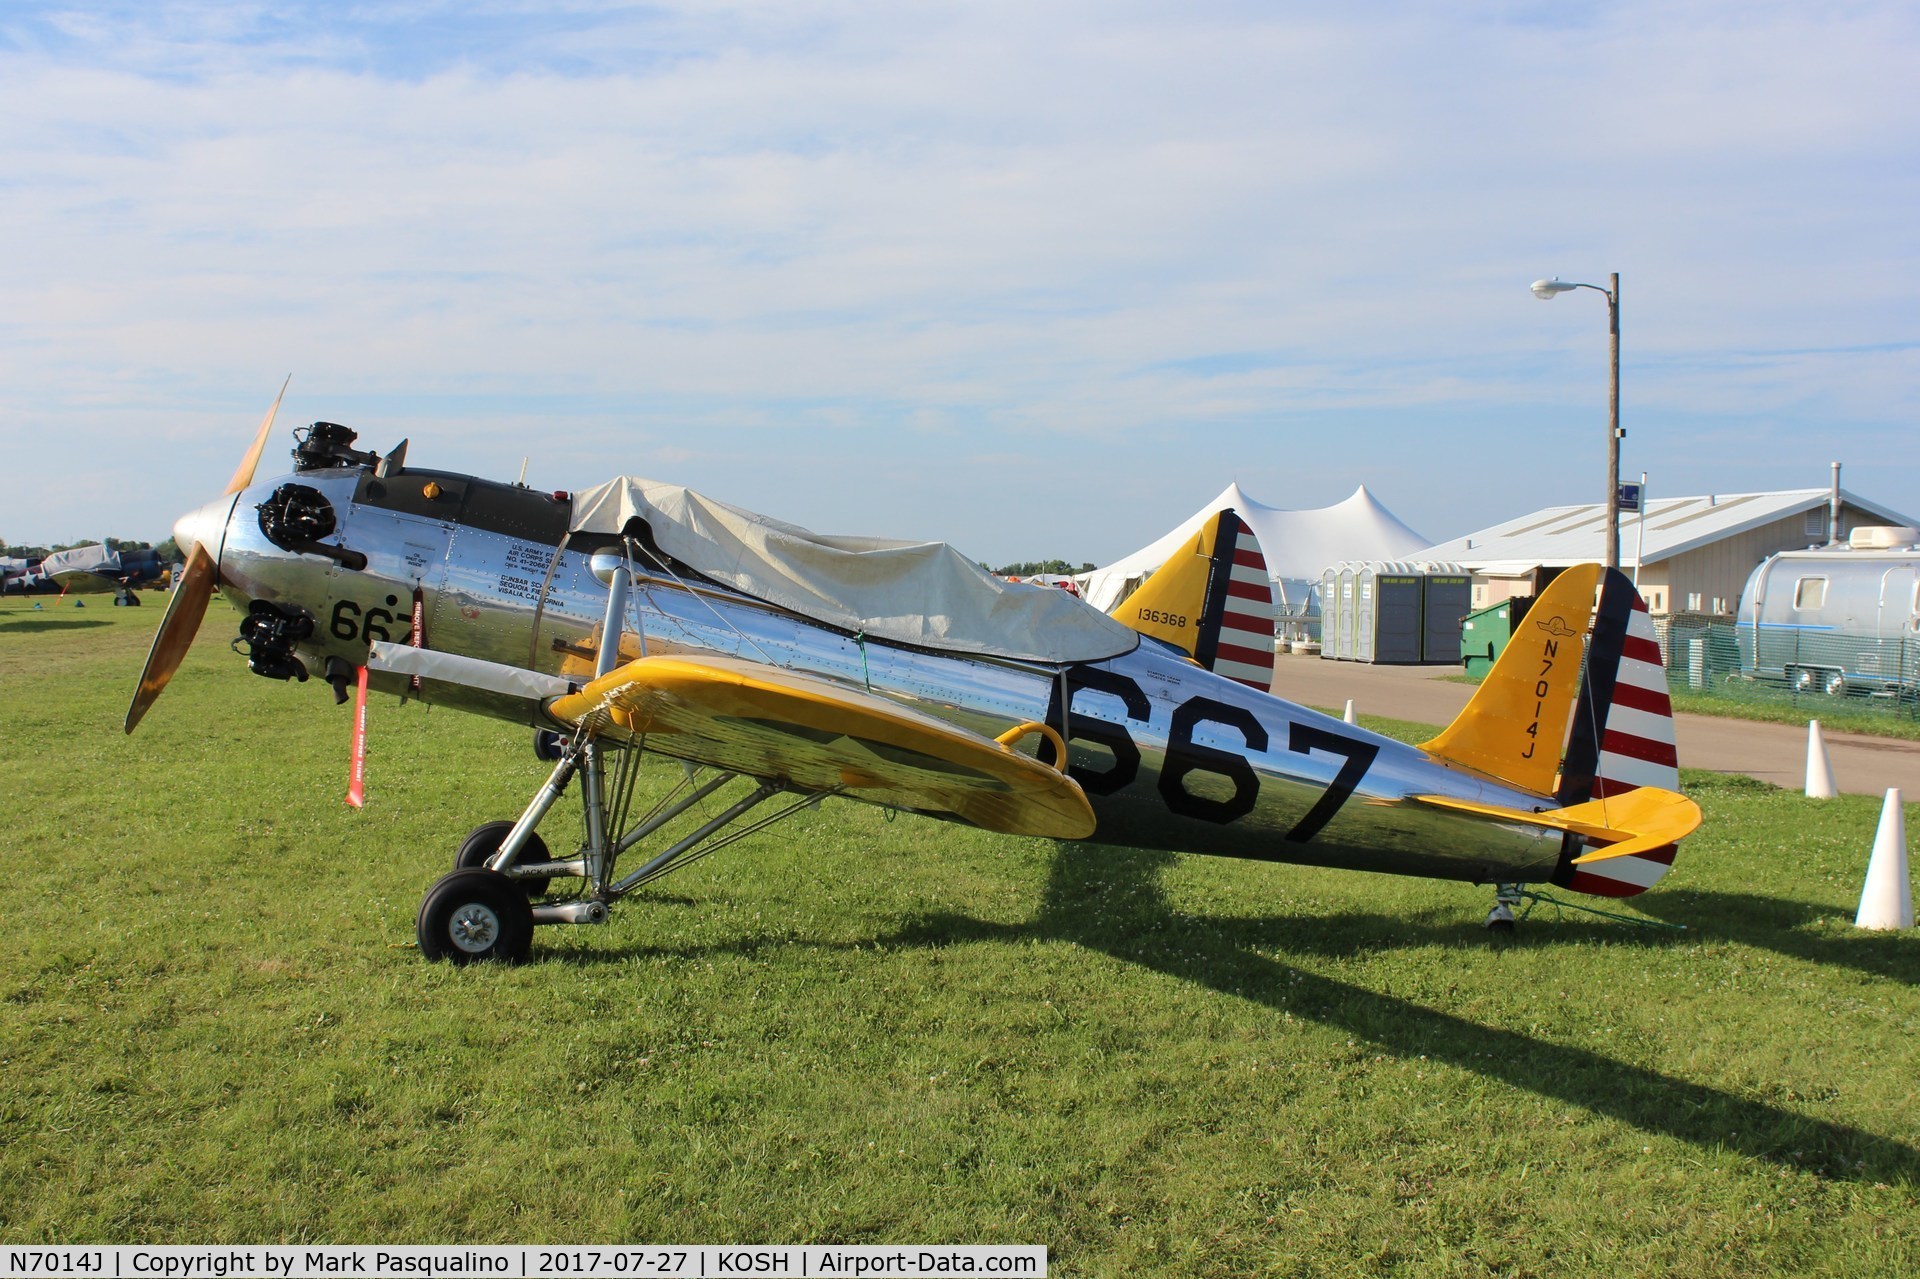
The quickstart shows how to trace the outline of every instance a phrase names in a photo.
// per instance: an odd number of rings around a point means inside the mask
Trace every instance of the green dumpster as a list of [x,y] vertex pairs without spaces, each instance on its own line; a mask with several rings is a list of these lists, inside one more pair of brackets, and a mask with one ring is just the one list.
[[1532,602],[1532,596],[1518,596],[1466,614],[1461,624],[1460,652],[1462,664],[1467,674],[1481,678],[1489,671],[1511,638],[1515,628],[1524,617]]

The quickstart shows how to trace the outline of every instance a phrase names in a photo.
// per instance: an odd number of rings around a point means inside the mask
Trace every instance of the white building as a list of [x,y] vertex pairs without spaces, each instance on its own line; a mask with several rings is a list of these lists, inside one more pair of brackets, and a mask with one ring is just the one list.
[[[1723,494],[1653,499],[1643,513],[1621,512],[1620,565],[1634,579],[1654,616],[1690,613],[1732,617],[1748,575],[1765,557],[1782,551],[1843,541],[1852,529],[1872,525],[1915,525],[1915,518],[1839,489],[1814,488],[1762,493]],[[1473,572],[1473,607],[1479,609],[1513,596],[1534,594],[1560,570],[1575,563],[1605,561],[1605,506],[1597,503],[1546,508],[1423,550],[1415,558],[1458,562]],[[1836,494],[1840,509],[1838,530],[1830,527]]]

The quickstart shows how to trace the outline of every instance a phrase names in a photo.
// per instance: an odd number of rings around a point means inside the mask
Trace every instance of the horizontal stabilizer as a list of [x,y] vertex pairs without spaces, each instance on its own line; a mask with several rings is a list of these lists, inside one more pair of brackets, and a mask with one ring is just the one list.
[[1562,808],[1530,811],[1436,795],[1415,796],[1421,804],[1477,814],[1501,821],[1513,822],[1572,833],[1590,844],[1604,845],[1573,859],[1575,865],[1644,853],[1676,842],[1698,828],[1703,817],[1697,804],[1679,793],[1654,787],[1642,787],[1623,793]]
[[1586,802],[1561,811],[1565,813],[1579,812],[1605,821],[1630,837],[1575,858],[1574,864],[1588,863],[1639,854],[1674,843],[1692,833],[1701,824],[1702,814],[1697,804],[1679,793],[1654,787],[1640,787],[1622,794]]

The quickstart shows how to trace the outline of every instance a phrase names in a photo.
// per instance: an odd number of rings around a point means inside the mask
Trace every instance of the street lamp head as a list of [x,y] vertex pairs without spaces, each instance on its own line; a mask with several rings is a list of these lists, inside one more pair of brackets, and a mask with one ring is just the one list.
[[1554,278],[1535,281],[1531,287],[1534,294],[1542,300],[1550,300],[1559,293],[1570,291],[1581,286]]

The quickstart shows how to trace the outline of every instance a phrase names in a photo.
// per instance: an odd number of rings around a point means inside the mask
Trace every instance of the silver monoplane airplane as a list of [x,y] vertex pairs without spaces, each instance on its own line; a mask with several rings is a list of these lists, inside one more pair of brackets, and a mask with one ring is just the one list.
[[[323,422],[297,433],[293,473],[254,482],[275,414],[271,410],[223,496],[181,519],[174,531],[188,558],[125,720],[130,733],[180,664],[216,588],[245,614],[239,629],[253,671],[282,680],[321,675],[344,701],[350,683],[533,725],[556,767],[520,817],[479,826],[425,897],[417,921],[422,952],[457,963],[526,957],[535,924],[602,922],[617,899],[695,857],[836,795],[1017,834],[1427,876],[1497,886],[1491,924],[1509,924],[1524,885],[1549,883],[1604,896],[1632,895],[1663,875],[1700,811],[1678,792],[1671,717],[1658,649],[1642,602],[1622,575],[1583,565],[1558,576],[1457,722],[1430,741],[1411,747],[1250,688],[1200,665],[1232,571],[1232,538],[1223,538],[1215,572],[1178,571],[1190,588],[1145,591],[1138,626],[1102,615],[1063,591],[997,580],[944,544],[820,537],[672,486],[626,478],[574,495],[405,466],[405,443],[385,457],[355,449],[353,431]],[[650,812],[628,819],[634,767],[645,750],[684,761],[686,780]],[[570,855],[554,858],[536,831],[554,803],[577,779],[586,835]],[[616,864],[646,841],[643,864],[621,876]]]

